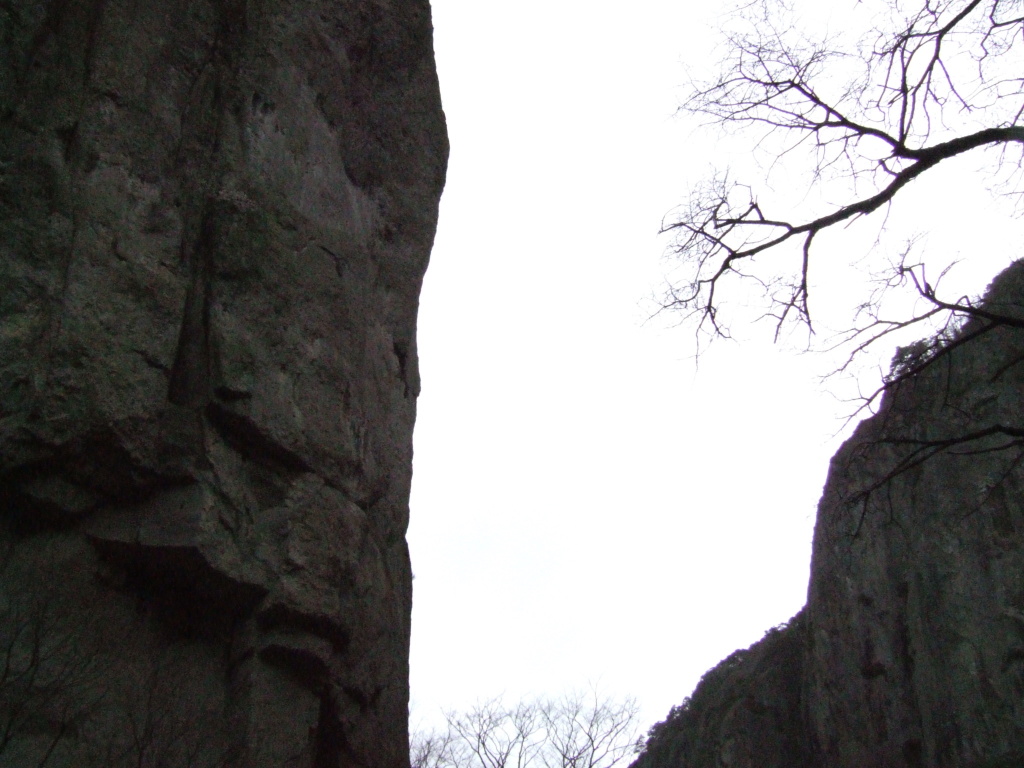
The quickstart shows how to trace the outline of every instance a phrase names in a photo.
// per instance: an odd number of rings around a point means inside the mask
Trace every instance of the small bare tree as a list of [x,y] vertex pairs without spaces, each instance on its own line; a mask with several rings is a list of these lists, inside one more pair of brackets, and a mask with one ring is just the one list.
[[464,714],[449,713],[447,717],[452,746],[452,753],[457,765],[467,768],[526,768],[532,764],[543,743],[543,721],[541,707],[535,703],[521,702],[508,707],[498,698],[475,706]]
[[229,754],[222,714],[209,700],[205,700],[191,675],[195,671],[190,664],[186,649],[167,649],[149,659],[132,685],[121,684],[112,701],[108,701],[108,720],[103,738],[95,739],[90,763],[107,768],[224,768]]
[[444,731],[414,734],[411,740],[411,763],[413,768],[577,768],[614,768],[634,753],[637,744],[639,708],[634,699],[609,700],[592,690],[587,693],[572,693],[557,699],[536,700],[507,705],[499,697],[477,705],[465,713],[447,713],[447,727]]
[[596,691],[574,692],[546,705],[542,711],[546,737],[546,747],[540,755],[546,768],[611,768],[635,752],[638,737],[637,728],[638,706],[634,699],[612,700],[600,698]]
[[431,732],[412,735],[410,742],[410,763],[412,768],[444,768],[457,764],[455,753],[455,744],[456,738],[451,729],[440,732]]
[[34,768],[71,764],[88,768],[223,768],[228,754],[224,718],[215,697],[203,696],[202,685],[194,677],[195,667],[187,645],[158,643],[151,647],[132,646],[131,664],[118,663],[116,637],[105,623],[112,615],[88,595],[73,562],[61,559],[59,540],[50,545],[21,541],[17,544],[32,552],[18,554],[18,546],[0,537],[0,765]]
[[[672,251],[681,263],[682,281],[667,288],[661,307],[681,312],[695,323],[699,336],[728,336],[730,319],[723,314],[723,298],[744,284],[754,285],[764,298],[766,316],[779,332],[794,321],[813,331],[809,275],[817,258],[816,240],[822,232],[886,209],[907,185],[949,159],[987,148],[995,148],[997,167],[1018,169],[1024,144],[1024,3],[1018,0],[865,0],[857,6],[867,17],[881,5],[890,25],[872,29],[856,43],[801,37],[788,17],[785,0],[754,0],[740,11],[746,30],[727,36],[727,53],[716,79],[696,85],[682,108],[719,128],[750,130],[752,144],[769,154],[774,171],[810,179],[807,210],[776,211],[762,201],[756,188],[721,173],[694,189],[687,203],[668,217],[662,231],[675,235]],[[977,302],[967,297],[940,297],[940,275],[927,275],[924,263],[915,263],[909,247],[880,279],[880,292],[906,286],[917,292],[925,309],[908,317],[889,319],[879,316],[880,294],[865,297],[842,341],[852,343],[852,356],[883,337],[918,322],[978,316]],[[837,205],[816,202],[839,197]]]
[[101,679],[102,671],[90,642],[88,615],[57,589],[59,574],[43,570],[32,590],[12,590],[14,565],[13,548],[5,541],[0,556],[0,578],[8,587],[0,590],[0,763],[43,767],[51,764],[59,750],[87,723],[102,697],[97,684]]

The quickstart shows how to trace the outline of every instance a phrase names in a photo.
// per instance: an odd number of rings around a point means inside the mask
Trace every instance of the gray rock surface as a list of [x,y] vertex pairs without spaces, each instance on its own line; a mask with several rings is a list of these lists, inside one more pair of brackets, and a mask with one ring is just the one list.
[[805,739],[799,727],[793,727],[792,720],[799,712],[803,682],[804,645],[801,613],[788,624],[770,630],[762,640],[747,650],[737,651],[703,676],[693,695],[671,711],[667,718],[651,730],[645,750],[635,764],[639,767],[660,766],[757,766],[761,768],[792,768],[809,765]]
[[447,159],[447,141],[433,57],[428,0],[17,0],[0,3],[0,603],[0,758],[2,765],[105,766],[407,766],[408,657],[411,575],[405,541],[418,373],[415,331],[419,289],[432,243]]
[[[929,367],[891,387],[877,415],[863,422],[834,458],[818,512],[807,606],[790,625],[708,674],[692,698],[655,729],[635,768],[806,766],[814,768],[1008,768],[1024,765],[1024,378],[1024,265],[1018,262],[991,285],[983,309],[1009,322],[971,319],[952,342],[921,343],[900,351],[896,372],[913,369],[924,355],[936,355]],[[769,702],[768,714],[735,716],[752,702]]]

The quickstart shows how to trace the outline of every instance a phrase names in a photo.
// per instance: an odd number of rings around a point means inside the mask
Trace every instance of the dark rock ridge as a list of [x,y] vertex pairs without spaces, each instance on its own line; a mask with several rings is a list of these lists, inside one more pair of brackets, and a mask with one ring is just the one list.
[[994,282],[982,307],[991,317],[970,319],[953,337],[916,344],[897,354],[893,375],[898,381],[886,395],[877,415],[863,422],[834,458],[818,512],[807,606],[788,625],[772,631],[750,649],[736,653],[705,675],[692,697],[656,726],[634,768],[1011,768],[1024,767],[1024,321],[1024,263],[1017,262]]
[[0,764],[7,766],[315,766],[407,767],[408,653],[412,577],[405,542],[418,371],[415,332],[418,295],[434,233],[448,155],[433,56],[428,0],[0,0]]

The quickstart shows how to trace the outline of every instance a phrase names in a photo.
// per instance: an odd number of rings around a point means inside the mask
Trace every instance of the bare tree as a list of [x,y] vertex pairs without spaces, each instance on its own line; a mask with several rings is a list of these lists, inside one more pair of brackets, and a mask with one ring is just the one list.
[[[904,187],[947,160],[986,148],[995,148],[997,168],[1019,168],[1024,147],[1024,4],[1019,0],[919,0],[910,7],[902,0],[866,0],[857,6],[866,16],[880,4],[889,20],[887,29],[874,28],[855,43],[845,44],[841,38],[807,39],[793,30],[784,0],[754,0],[740,11],[747,30],[727,36],[727,53],[716,79],[696,85],[682,108],[718,127],[750,131],[753,144],[770,155],[774,170],[809,178],[812,202],[840,196],[839,204],[807,203],[809,210],[776,211],[760,199],[758,189],[722,173],[695,189],[686,204],[668,217],[662,231],[675,234],[672,251],[681,262],[683,281],[668,287],[661,307],[681,312],[696,324],[699,336],[727,336],[730,318],[723,315],[723,298],[748,282],[764,295],[765,315],[777,332],[795,322],[813,331],[809,275],[819,254],[816,239],[825,231],[887,209]],[[957,325],[962,318],[980,315],[975,299],[940,296],[940,275],[927,275],[924,263],[914,263],[909,247],[879,279],[880,293],[902,286],[916,292],[925,310],[891,320],[879,315],[880,295],[866,296],[843,339],[855,355],[879,339],[923,320]]]
[[452,736],[452,753],[459,766],[478,768],[526,768],[532,764],[543,743],[543,723],[541,707],[534,703],[521,702],[508,707],[498,698],[475,706],[465,714],[449,713],[447,717],[449,730]]
[[455,744],[456,738],[451,729],[440,732],[432,732],[413,734],[410,745],[410,763],[412,768],[444,768],[457,764],[455,753],[456,746]]
[[595,690],[586,693],[574,692],[548,705],[542,710],[546,735],[546,749],[542,751],[542,759],[546,768],[611,768],[636,751],[638,706],[634,699],[610,700],[600,698]]
[[[203,696],[202,684],[194,679],[195,664],[185,643],[170,643],[143,649],[132,669],[127,675],[125,665],[114,663],[122,647],[114,645],[117,639],[104,624],[111,616],[89,599],[79,578],[63,569],[59,543],[42,544],[27,556],[18,557],[17,547],[0,538],[0,765],[34,768],[73,764],[87,768],[221,768],[229,757],[223,717],[215,697]],[[22,540],[22,549],[34,549]]]
[[493,699],[477,705],[465,713],[447,713],[447,727],[444,731],[414,734],[411,740],[411,763],[414,768],[570,768],[614,768],[634,753],[637,744],[639,708],[634,699],[609,700],[592,690],[587,693],[572,693],[557,699],[537,700],[508,705],[500,699]]
[[11,545],[4,543],[0,558],[0,581],[8,587],[0,589],[0,763],[42,767],[52,764],[57,753],[89,720],[103,697],[97,685],[103,674],[90,643],[89,622],[83,611],[57,589],[59,574],[46,570],[40,572],[36,590],[21,591],[9,588],[17,579],[13,578],[14,562]]
[[166,648],[147,661],[133,685],[120,684],[115,701],[108,702],[110,720],[103,739],[94,739],[92,763],[107,768],[221,768],[226,765],[230,751],[224,734],[222,713],[210,700],[205,700],[192,675],[194,668],[190,665],[187,648]]

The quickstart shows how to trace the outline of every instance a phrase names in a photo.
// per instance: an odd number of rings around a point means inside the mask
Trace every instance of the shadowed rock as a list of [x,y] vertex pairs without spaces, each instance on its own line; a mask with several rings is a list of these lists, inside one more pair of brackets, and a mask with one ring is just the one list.
[[408,655],[411,577],[405,540],[418,374],[415,333],[418,296],[434,233],[447,156],[427,0],[177,1],[53,0],[0,4],[0,667],[10,660],[14,670],[0,689],[0,764],[62,765],[407,766]]
[[655,728],[634,768],[754,768],[800,766],[811,768],[999,768],[1024,765],[1024,454],[1024,330],[1011,326],[1024,315],[1024,263],[1018,262],[991,285],[983,309],[1012,323],[976,318],[965,323],[956,338],[942,342],[932,364],[889,390],[878,414],[862,423],[833,459],[817,517],[807,606],[789,626],[772,632],[749,650],[735,654],[705,676],[691,699]]

